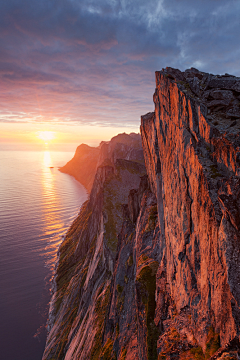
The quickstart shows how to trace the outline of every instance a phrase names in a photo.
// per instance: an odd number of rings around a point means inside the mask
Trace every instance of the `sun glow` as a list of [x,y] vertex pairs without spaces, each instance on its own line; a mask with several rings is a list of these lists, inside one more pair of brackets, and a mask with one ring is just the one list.
[[55,132],[49,131],[39,131],[37,134],[38,138],[42,140],[46,143],[47,143],[52,140],[55,139]]

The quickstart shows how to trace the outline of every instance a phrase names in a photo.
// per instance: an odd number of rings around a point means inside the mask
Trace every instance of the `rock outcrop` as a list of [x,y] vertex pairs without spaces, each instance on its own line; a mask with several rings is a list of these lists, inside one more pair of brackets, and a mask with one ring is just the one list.
[[155,111],[141,117],[141,133],[145,167],[141,163],[141,151],[135,149],[133,144],[129,145],[128,154],[134,154],[132,159],[126,159],[126,153],[119,151],[116,155],[109,145],[102,150],[103,156],[97,170],[89,199],[83,206],[59,250],[59,261],[55,278],[55,290],[50,308],[49,333],[43,359],[117,359],[121,360],[210,359],[238,359],[240,352],[239,338],[240,328],[240,237],[239,233],[240,219],[240,159],[239,118],[240,79],[230,75],[218,76],[204,73],[192,68],[183,72],[169,67],[156,73],[156,89],[154,95]]
[[140,134],[131,133],[129,134],[123,133],[114,137],[108,142],[104,141],[97,147],[91,147],[85,144],[81,144],[76,150],[74,157],[65,165],[59,169],[60,171],[68,174],[74,177],[82,184],[83,184],[90,194],[97,169],[104,162],[112,165],[118,158],[135,161],[136,160],[144,162]]
[[100,148],[91,147],[85,144],[81,144],[81,145],[77,147],[76,151],[73,158],[69,162],[59,169],[61,172],[66,173],[72,176],[77,180],[83,185],[84,185],[88,192],[90,192],[92,187],[93,182],[97,167],[98,159],[100,151]]
[[[171,344],[172,328],[178,332],[175,353],[181,353],[180,349],[199,346],[209,356],[209,348],[215,341],[216,347],[210,351],[210,356],[218,345],[224,346],[234,339],[238,339],[240,319],[239,304],[240,287],[239,248],[240,244],[238,219],[239,213],[239,164],[238,157],[240,141],[239,136],[240,119],[233,122],[229,113],[237,114],[239,110],[240,79],[229,75],[217,76],[202,73],[195,69],[187,70],[183,73],[178,70],[168,68],[156,73],[156,88],[154,96],[155,112],[142,117],[141,131],[145,158],[151,188],[157,199],[159,219],[162,237],[161,247],[163,256],[158,259],[161,264],[157,273],[157,279],[161,273],[161,282],[157,282],[155,322],[163,331],[158,339],[157,352],[165,356],[172,351],[165,343]],[[175,313],[171,315],[171,307],[166,310],[166,305],[172,303]]]

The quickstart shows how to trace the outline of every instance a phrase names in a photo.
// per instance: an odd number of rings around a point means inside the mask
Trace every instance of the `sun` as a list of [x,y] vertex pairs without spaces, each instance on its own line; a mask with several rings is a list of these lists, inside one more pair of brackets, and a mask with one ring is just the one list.
[[46,143],[54,139],[55,137],[55,133],[51,131],[39,131],[37,136]]

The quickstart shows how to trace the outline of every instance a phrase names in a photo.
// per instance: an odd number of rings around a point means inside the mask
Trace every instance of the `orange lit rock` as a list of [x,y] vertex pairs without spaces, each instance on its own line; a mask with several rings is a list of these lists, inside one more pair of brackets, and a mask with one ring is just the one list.
[[[156,89],[154,95],[155,111],[141,117],[141,136],[143,151],[139,143],[139,134],[121,134],[94,150],[82,146],[81,151],[86,150],[86,158],[82,151],[79,162],[92,156],[96,168],[91,173],[92,184],[90,195],[68,232],[59,250],[59,260],[55,277],[54,293],[50,308],[49,333],[43,359],[84,360],[88,359],[147,360],[196,360],[239,359],[240,349],[239,339],[240,329],[240,173],[240,118],[238,119],[240,92],[240,79],[230,75],[215,76],[192,68],[184,72],[170,67],[156,73]],[[74,171],[79,172],[78,162],[73,159]],[[145,167],[142,162],[144,153]]]

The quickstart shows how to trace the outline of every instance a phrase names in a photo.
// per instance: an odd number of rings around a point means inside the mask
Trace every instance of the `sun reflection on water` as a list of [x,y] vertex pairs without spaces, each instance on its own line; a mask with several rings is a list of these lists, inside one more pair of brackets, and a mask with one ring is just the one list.
[[45,167],[51,167],[52,165],[52,160],[50,152],[46,150],[45,152],[44,150],[43,163]]
[[45,236],[48,240],[44,250],[45,262],[46,265],[50,270],[52,274],[57,260],[57,253],[59,246],[63,239],[64,229],[64,225],[59,215],[59,209],[61,209],[61,203],[59,198],[57,195],[55,180],[55,175],[53,167],[53,163],[50,151],[44,151],[43,158],[43,169],[41,179],[43,196],[43,200],[47,205],[45,208],[49,210],[43,214],[45,227],[44,232]]

